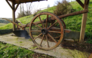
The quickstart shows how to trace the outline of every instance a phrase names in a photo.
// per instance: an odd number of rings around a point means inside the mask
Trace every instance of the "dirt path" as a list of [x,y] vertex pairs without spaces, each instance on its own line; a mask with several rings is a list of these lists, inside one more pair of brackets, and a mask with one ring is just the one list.
[[11,34],[2,35],[2,37],[0,34],[0,41],[3,42],[11,44],[25,48],[26,48],[35,52],[49,55],[53,56],[57,58],[88,58],[90,54],[91,53],[82,52],[75,49],[73,50],[63,48],[60,46],[59,46],[56,48],[52,50],[48,51],[41,50],[39,49],[35,49],[35,47],[33,47],[34,43],[29,39],[24,39],[26,38],[20,37],[12,36],[13,33],[9,33]]

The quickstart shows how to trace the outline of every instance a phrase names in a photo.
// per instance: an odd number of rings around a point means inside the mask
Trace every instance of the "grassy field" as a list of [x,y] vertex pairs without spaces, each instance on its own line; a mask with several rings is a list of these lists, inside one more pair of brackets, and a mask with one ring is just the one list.
[[8,44],[2,43],[0,41],[0,58],[54,58],[54,57],[42,54],[39,54],[29,50],[16,46]]

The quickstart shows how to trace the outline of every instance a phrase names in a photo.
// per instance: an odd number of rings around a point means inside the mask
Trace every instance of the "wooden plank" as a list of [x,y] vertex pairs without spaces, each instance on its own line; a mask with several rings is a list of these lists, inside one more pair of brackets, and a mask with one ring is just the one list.
[[19,5],[19,2],[15,8],[15,12],[16,11]]
[[[87,18],[87,13],[84,13],[82,19],[81,29],[79,42],[83,42],[84,40],[85,31]],[[85,3],[84,7],[84,11],[86,9],[88,9],[89,0],[85,0],[85,1],[84,5]]]
[[16,4],[20,3],[18,2],[23,3],[30,2],[41,1],[48,1],[46,0],[8,0],[12,2],[15,1],[15,5]]
[[[13,22],[15,22],[15,2],[14,4],[15,1],[12,2],[12,6],[13,10],[12,8],[12,14]],[[13,31],[15,31],[15,24],[13,24]]]
[[8,0],[6,0],[6,1],[10,7],[12,9],[13,9],[11,5]]
[[84,8],[84,4],[79,0],[76,0],[80,5],[83,9]]

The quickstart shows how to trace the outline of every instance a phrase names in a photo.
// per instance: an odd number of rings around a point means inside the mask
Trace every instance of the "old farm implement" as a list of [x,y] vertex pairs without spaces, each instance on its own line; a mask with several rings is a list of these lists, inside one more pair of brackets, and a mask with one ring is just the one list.
[[[31,23],[29,23],[25,25],[19,25],[18,22],[17,24],[15,20],[11,21],[7,19],[6,20],[10,21],[12,24],[13,22],[13,24],[18,26],[18,30],[20,28],[22,28],[22,30],[25,30],[26,27],[29,27],[29,34],[33,42],[40,48],[46,50],[50,50],[56,48],[61,42],[64,36],[64,33],[68,33],[72,31],[68,30],[67,31],[64,21],[61,19],[68,16],[78,15],[79,14],[84,14],[85,15],[88,11],[87,7],[89,2],[89,0],[85,0],[85,4],[83,4],[80,0],[76,0],[84,9],[84,10],[72,13],[59,16],[57,16],[51,13],[47,12],[42,12],[38,14],[35,16],[34,17],[30,22]],[[14,12],[17,8],[20,3],[29,2],[38,1],[42,1],[40,0],[9,0],[10,1],[13,3],[13,6],[10,5],[8,1],[8,0],[5,1],[7,1],[7,2],[14,11],[13,12],[13,19],[15,19],[14,16],[15,18]],[[14,9],[14,4],[19,4],[15,7]]]

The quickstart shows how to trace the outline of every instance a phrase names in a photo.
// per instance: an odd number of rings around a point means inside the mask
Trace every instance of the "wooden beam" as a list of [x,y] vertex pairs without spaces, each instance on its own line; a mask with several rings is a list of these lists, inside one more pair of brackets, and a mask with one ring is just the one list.
[[[13,22],[15,22],[15,1],[13,1],[12,4],[12,9],[13,7],[12,12]],[[14,23],[13,26],[13,31],[15,31],[15,27],[16,28]]]
[[[15,22],[15,12],[17,9],[20,3],[19,4],[20,0],[18,3],[16,7],[15,6],[15,0],[12,1],[12,6],[9,2],[9,0],[6,0],[6,1],[12,10],[12,14],[13,22]],[[16,27],[15,29],[15,24],[13,24],[13,31],[15,31]]]
[[75,0],[82,6],[80,7],[84,8],[84,4],[79,0]]
[[[82,19],[81,29],[79,42],[83,42],[84,40],[85,31],[87,18],[87,13],[84,13]],[[84,10],[87,9],[88,9],[89,0],[85,0],[84,5]]]
[[13,9],[11,5],[8,0],[6,0],[6,1],[10,7],[12,9]]
[[19,2],[15,8],[15,12],[16,11],[20,3]]
[[[47,0],[15,0],[15,1],[15,4],[19,4],[17,3],[20,1],[20,3],[25,3],[30,2],[41,1],[47,1]],[[14,0],[8,0],[12,2],[14,1]]]

